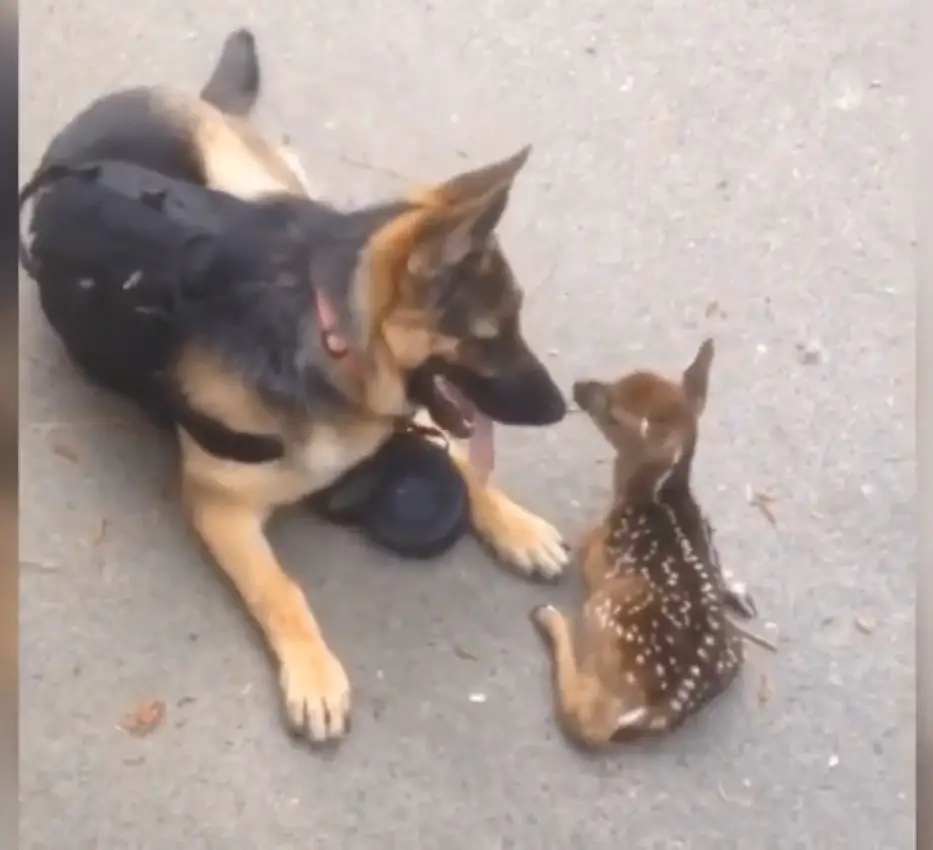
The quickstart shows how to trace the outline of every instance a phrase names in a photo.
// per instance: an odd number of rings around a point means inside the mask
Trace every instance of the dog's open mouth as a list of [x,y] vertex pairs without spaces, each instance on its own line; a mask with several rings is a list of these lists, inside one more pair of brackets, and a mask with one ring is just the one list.
[[446,378],[442,375],[435,373],[432,377],[433,387],[435,394],[435,407],[447,425],[443,425],[435,416],[435,421],[456,437],[462,439],[468,439],[473,435],[476,425],[476,419],[480,415],[475,405]]
[[439,372],[433,371],[418,376],[412,383],[410,394],[413,400],[427,409],[436,425],[457,439],[468,440],[470,462],[476,471],[484,480],[494,466],[494,430],[492,420],[479,411],[476,405],[448,379]]

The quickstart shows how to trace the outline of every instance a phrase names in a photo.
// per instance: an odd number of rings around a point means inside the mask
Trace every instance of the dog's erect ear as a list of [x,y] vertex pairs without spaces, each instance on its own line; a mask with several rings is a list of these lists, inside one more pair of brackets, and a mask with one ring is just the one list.
[[712,338],[707,338],[700,347],[693,361],[684,372],[682,378],[682,387],[697,417],[701,415],[705,407],[708,393],[709,375],[714,353],[714,344]]
[[475,200],[432,212],[414,245],[409,257],[408,268],[411,273],[423,278],[433,278],[441,272],[458,264],[472,251],[479,249],[486,244],[499,222],[507,204],[509,187],[505,185]]
[[471,202],[504,188],[506,196],[517,175],[528,159],[531,152],[531,145],[527,145],[515,154],[510,157],[475,170],[462,173],[438,185],[431,187],[425,194],[426,199],[435,204],[448,206]]
[[498,225],[507,206],[510,191],[515,178],[529,157],[531,149],[530,144],[510,157],[482,168],[460,174],[419,194],[421,203],[431,208],[428,218],[414,246],[409,259],[409,270],[416,275],[429,278],[458,263],[470,252],[483,246],[489,239]]

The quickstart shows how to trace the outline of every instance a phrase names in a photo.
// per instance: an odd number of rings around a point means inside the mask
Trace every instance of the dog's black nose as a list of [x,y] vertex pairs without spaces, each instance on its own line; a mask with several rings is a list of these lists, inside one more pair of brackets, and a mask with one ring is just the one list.
[[487,415],[503,424],[522,426],[549,426],[558,423],[564,419],[568,411],[567,402],[562,392],[545,369],[531,369],[511,376],[500,384],[501,397],[495,405],[490,405]]
[[568,406],[567,401],[560,389],[551,377],[547,374],[547,379],[541,381],[539,392],[541,414],[538,424],[543,425],[550,425],[557,424],[565,418],[568,412]]

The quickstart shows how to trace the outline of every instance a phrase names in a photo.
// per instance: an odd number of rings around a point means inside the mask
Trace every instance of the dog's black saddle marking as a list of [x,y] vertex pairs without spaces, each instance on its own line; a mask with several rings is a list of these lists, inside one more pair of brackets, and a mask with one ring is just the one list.
[[[236,432],[192,407],[169,374],[187,337],[186,319],[198,311],[210,314],[223,304],[223,285],[230,274],[261,276],[262,263],[241,231],[251,223],[249,204],[231,196],[117,160],[45,167],[19,192],[20,209],[35,196],[30,245],[19,240],[22,267],[37,281],[43,311],[72,358],[94,383],[138,403],[159,425],[181,425],[210,454],[243,463],[266,463],[284,457],[284,446],[278,437]],[[405,557],[423,559],[438,556],[454,545],[469,525],[467,487],[445,448],[430,442],[408,422],[377,452],[312,499],[312,504],[328,519],[360,526],[376,544]]]
[[77,365],[94,383],[138,403],[159,425],[181,424],[198,443],[213,455],[245,463],[262,463],[282,458],[285,449],[278,437],[237,432],[193,408],[165,375],[173,365],[183,338],[177,319],[187,284],[193,283],[212,260],[214,244],[225,223],[245,210],[247,204],[232,196],[119,161],[102,161],[75,165],[53,164],[45,167],[19,192],[20,209],[35,196],[28,247],[20,238],[20,257],[24,268],[37,282],[43,311]]

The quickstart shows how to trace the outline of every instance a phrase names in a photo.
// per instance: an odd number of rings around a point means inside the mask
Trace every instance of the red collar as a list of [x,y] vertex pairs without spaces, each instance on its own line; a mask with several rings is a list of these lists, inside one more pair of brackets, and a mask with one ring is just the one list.
[[347,340],[340,330],[338,317],[330,302],[324,294],[316,289],[315,296],[316,311],[322,345],[325,351],[333,361],[343,361],[350,372],[355,376],[359,376],[361,365],[360,359],[350,346]]

